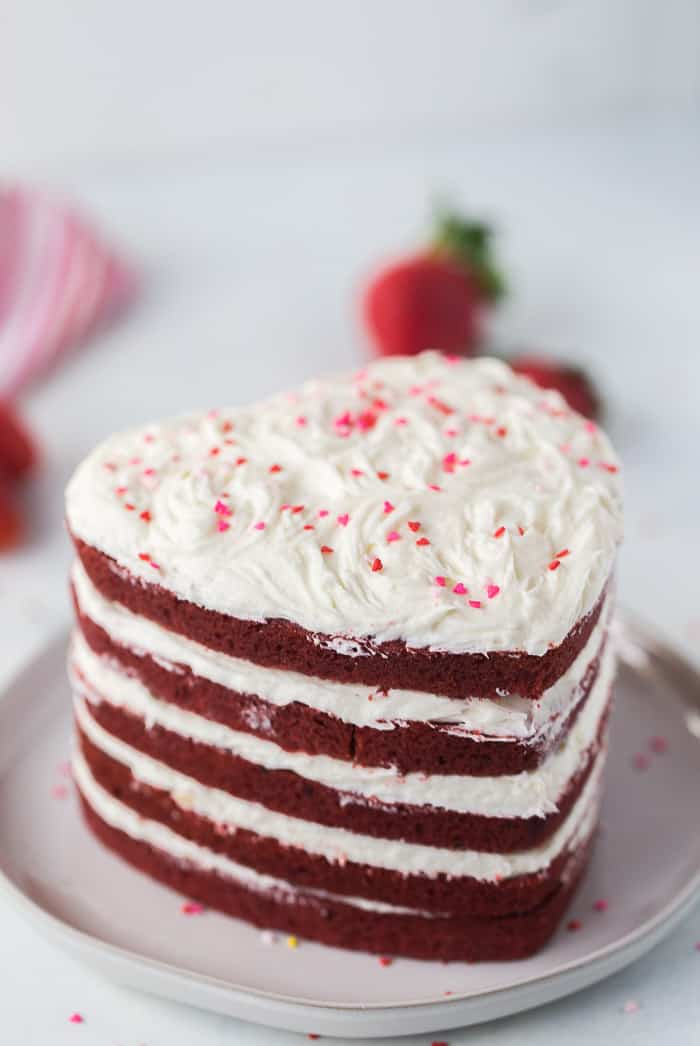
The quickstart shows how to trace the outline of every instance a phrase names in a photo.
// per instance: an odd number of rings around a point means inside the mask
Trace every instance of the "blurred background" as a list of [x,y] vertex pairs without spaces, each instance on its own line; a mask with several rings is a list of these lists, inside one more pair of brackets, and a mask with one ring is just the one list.
[[[62,488],[76,462],[109,430],[192,407],[249,400],[323,371],[353,366],[370,351],[358,312],[359,289],[384,258],[412,248],[426,236],[436,196],[492,222],[510,293],[488,322],[489,342],[505,352],[535,351],[580,364],[594,378],[605,404],[605,421],[627,466],[629,537],[621,569],[622,601],[668,633],[694,657],[700,641],[700,609],[695,598],[700,426],[699,205],[700,7],[695,0],[490,0],[378,0],[350,3],[201,0],[197,3],[6,0],[0,14],[0,165],[5,184],[71,203],[139,280],[130,305],[51,372],[20,388],[16,402],[42,450],[42,465],[22,491],[23,542],[0,558],[0,649],[7,674],[67,618],[66,569],[70,553],[62,527]],[[42,243],[32,242],[36,265]]]

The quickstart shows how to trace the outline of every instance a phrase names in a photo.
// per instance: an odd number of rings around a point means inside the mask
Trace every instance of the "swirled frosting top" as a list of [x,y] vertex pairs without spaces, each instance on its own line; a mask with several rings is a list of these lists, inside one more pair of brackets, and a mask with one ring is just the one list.
[[539,655],[560,642],[598,598],[611,571],[622,528],[618,464],[606,435],[595,425],[569,409],[557,392],[545,392],[495,359],[458,360],[431,352],[375,362],[359,373],[310,382],[297,390],[252,406],[208,411],[146,426],[108,438],[79,466],[67,490],[67,520],[72,534],[111,557],[137,577],[160,585],[186,600],[239,618],[260,620],[280,618],[295,622],[349,654],[361,654],[363,645],[346,639],[403,640],[407,645],[454,652],[523,651]]

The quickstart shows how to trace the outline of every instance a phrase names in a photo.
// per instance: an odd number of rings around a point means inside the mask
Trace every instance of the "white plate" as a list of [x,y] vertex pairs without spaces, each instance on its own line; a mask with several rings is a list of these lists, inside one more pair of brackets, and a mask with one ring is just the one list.
[[[376,958],[301,942],[296,951],[287,947],[284,936],[266,944],[259,931],[215,913],[185,916],[181,911],[182,898],[125,865],[94,841],[80,821],[70,781],[60,772],[70,750],[70,697],[64,677],[65,635],[58,639],[21,674],[0,699],[0,890],[46,935],[122,984],[248,1020],[297,1031],[359,1037],[431,1032],[487,1020],[538,1005],[589,985],[639,957],[677,924],[700,892],[700,703],[700,679],[688,665],[636,626],[625,631],[625,663],[620,676],[601,832],[592,864],[569,915],[583,924],[577,932],[562,928],[541,955],[517,963],[449,964],[399,960],[384,968]],[[651,754],[649,742],[657,734],[669,741],[666,754]],[[645,770],[634,767],[634,753],[646,753],[650,764]],[[604,913],[593,909],[600,898],[609,904]]]

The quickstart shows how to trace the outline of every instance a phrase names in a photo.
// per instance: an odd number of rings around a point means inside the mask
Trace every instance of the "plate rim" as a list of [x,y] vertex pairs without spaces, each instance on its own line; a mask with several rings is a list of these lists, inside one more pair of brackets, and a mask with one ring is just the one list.
[[[447,1023],[426,1025],[425,1030],[452,1027],[465,1023],[469,1010],[487,1007],[493,1017],[522,1011],[593,984],[638,959],[675,928],[700,897],[700,867],[667,904],[633,930],[581,958],[571,959],[548,973],[535,974],[510,985],[457,994],[449,997],[414,1001],[356,1003],[326,1002],[245,986],[169,963],[109,942],[61,919],[27,894],[0,863],[0,892],[21,916],[84,961],[147,971],[149,976],[185,984],[189,990],[206,989],[207,995],[239,1003],[239,1009],[253,1011],[268,1007],[274,1012],[264,1015],[249,1013],[243,1018],[269,1024],[280,1021],[322,1019],[324,1023],[360,1017],[385,1021],[400,1014],[431,1021],[434,1017]],[[681,692],[683,703],[700,708],[700,671],[679,651],[635,614],[618,611],[616,620],[621,622],[626,636],[651,659],[677,693],[681,689],[674,675],[693,681],[696,689]],[[59,655],[68,640],[70,626],[63,625],[20,665],[0,691],[0,708],[39,662]],[[325,1034],[348,1035],[349,1028],[337,1032],[326,1027]],[[487,1015],[475,1016],[474,1021],[487,1019]],[[396,1034],[394,1029],[379,1034]],[[150,994],[165,994],[154,989]]]

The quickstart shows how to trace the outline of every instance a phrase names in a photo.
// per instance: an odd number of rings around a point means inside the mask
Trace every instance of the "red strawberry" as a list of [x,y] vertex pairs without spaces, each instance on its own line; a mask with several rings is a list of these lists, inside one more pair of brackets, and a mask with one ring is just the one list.
[[432,245],[428,250],[402,259],[379,272],[370,283],[365,293],[363,307],[365,323],[379,355],[407,354],[411,355],[430,348],[472,354],[475,350],[479,335],[481,314],[486,303],[495,301],[502,295],[504,288],[501,278],[493,267],[490,256],[490,230],[484,224],[467,222],[449,213],[441,219]]
[[512,368],[518,373],[527,377],[540,387],[559,391],[572,409],[590,419],[596,419],[600,416],[601,406],[597,391],[584,371],[577,367],[535,355],[525,355],[509,361]]
[[36,465],[38,455],[35,444],[21,421],[14,407],[7,401],[0,401],[0,474],[8,479],[15,480],[22,478]]

